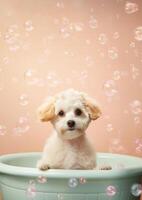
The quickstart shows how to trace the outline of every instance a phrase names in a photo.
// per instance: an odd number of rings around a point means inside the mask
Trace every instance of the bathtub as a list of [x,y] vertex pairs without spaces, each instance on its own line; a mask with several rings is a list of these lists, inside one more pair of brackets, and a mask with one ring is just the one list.
[[0,188],[4,200],[26,200],[30,199],[37,200],[136,200],[140,199],[140,195],[142,191],[141,183],[142,173],[142,159],[140,158],[124,155],[105,153],[98,153],[97,155],[98,165],[109,164],[114,168],[108,171],[94,170],[51,170],[44,172],[39,170],[35,168],[36,163],[40,156],[40,153],[18,153],[16,154],[5,155],[0,157]]

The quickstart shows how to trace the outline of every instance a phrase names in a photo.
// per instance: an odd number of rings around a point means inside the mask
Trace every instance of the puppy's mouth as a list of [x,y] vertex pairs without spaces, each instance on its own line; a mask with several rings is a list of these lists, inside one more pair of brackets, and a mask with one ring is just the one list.
[[76,128],[70,128],[66,130],[72,131],[76,130]]

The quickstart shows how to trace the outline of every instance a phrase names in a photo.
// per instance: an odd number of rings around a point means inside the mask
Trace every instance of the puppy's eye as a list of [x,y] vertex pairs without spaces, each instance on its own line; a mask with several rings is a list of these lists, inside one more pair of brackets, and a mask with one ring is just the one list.
[[62,110],[60,110],[58,114],[60,116],[64,116],[65,114],[66,113]]
[[75,110],[75,115],[80,116],[82,114],[82,110],[78,108]]

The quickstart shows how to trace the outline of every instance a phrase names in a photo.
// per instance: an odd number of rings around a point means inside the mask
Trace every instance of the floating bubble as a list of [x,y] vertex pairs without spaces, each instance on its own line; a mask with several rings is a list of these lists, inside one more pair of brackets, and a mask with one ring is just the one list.
[[98,22],[94,16],[90,16],[89,23],[89,27],[93,29],[96,29],[98,26]]
[[142,185],[140,184],[133,184],[131,188],[131,194],[136,197],[140,196],[142,193]]
[[84,25],[83,23],[79,22],[78,23],[74,23],[74,30],[78,32],[83,31]]
[[136,139],[135,143],[136,147],[136,152],[138,153],[142,153],[142,139]]
[[114,47],[113,47],[108,50],[108,54],[109,58],[112,58],[110,59],[114,60],[118,58],[118,50]]
[[116,195],[117,191],[116,187],[111,185],[106,188],[106,193],[108,196],[112,196]]
[[22,94],[19,99],[20,103],[19,101],[20,105],[24,106],[28,105],[29,101],[29,98],[27,94]]
[[25,30],[29,32],[33,31],[34,28],[33,23],[31,20],[29,20],[25,22]]
[[79,178],[79,183],[82,184],[86,184],[87,181],[86,178],[82,177]]
[[142,26],[140,26],[136,28],[134,32],[135,36],[134,34],[134,38],[138,41],[142,41]]
[[4,56],[2,60],[5,65],[9,64],[9,58],[5,56],[5,58]]
[[7,130],[6,126],[2,125],[0,125],[0,136],[4,136],[6,134]]
[[42,184],[46,183],[47,182],[47,178],[42,176],[39,176],[38,178],[38,182]]
[[141,120],[139,116],[135,116],[134,119],[134,123],[136,124],[140,124],[141,122]]
[[64,199],[64,195],[62,194],[57,194],[57,200],[63,200]]
[[132,101],[129,105],[130,105],[131,112],[136,115],[140,115],[138,114],[142,113],[142,102],[138,100],[136,100]]
[[27,132],[27,130],[28,132],[30,128],[29,123],[29,118],[28,120],[27,116],[24,116],[20,117],[16,126],[13,130],[13,133],[16,135],[21,136],[22,134]]
[[118,32],[114,32],[113,34],[113,38],[116,39],[118,39],[120,36]]
[[109,150],[110,152],[119,153],[127,153],[126,149],[124,147],[121,143],[121,142],[120,138],[113,138],[113,140],[112,138],[109,146]]
[[107,34],[101,33],[98,38],[99,42],[99,43],[103,45],[107,43],[108,39],[106,35]]
[[131,69],[132,73],[132,79],[136,79],[140,74],[139,69],[137,67],[136,68],[134,64],[130,64]]
[[135,48],[135,42],[130,42],[129,46],[132,48]]
[[78,179],[76,178],[70,178],[68,182],[68,186],[72,188],[74,188],[78,186]]
[[113,80],[120,80],[121,76],[121,72],[117,70],[113,72]]
[[106,96],[111,97],[112,97],[118,93],[118,91],[116,89],[116,85],[114,81],[112,80],[109,80],[105,81],[105,82],[103,86],[104,92]]
[[61,1],[60,1],[56,3],[56,6],[59,8],[64,8],[64,3]]
[[108,124],[107,125],[106,130],[109,132],[113,131],[114,129],[112,124],[110,123]]
[[36,85],[38,81],[37,75],[37,71],[33,69],[27,69],[24,74],[24,78],[27,83],[27,84],[32,85]]
[[34,181],[30,181],[26,192],[28,198],[32,199],[36,197],[36,191],[37,193]]
[[138,11],[139,10],[138,5],[138,4],[131,2],[127,1],[129,2],[126,2],[125,7],[125,12],[128,14],[132,14]]

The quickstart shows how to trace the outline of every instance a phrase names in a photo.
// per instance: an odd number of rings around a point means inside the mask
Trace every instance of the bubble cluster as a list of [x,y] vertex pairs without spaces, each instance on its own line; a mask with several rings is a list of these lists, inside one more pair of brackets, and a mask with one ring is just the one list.
[[13,133],[18,136],[20,136],[25,133],[29,131],[30,127],[29,122],[29,120],[27,116],[21,116],[18,120],[18,121],[15,128],[13,129]]
[[73,188],[77,187],[79,183],[78,184],[78,179],[76,178],[70,178],[68,182],[68,186],[72,188]]
[[131,190],[131,194],[136,197],[139,197],[142,193],[142,185],[140,184],[135,183],[135,184],[132,185]]
[[5,41],[8,46],[10,51],[15,51],[19,50],[22,44],[22,42],[20,37],[19,28],[18,30],[18,25],[14,24],[12,26],[11,24],[7,31],[5,35]]
[[98,26],[98,22],[94,15],[91,15],[89,21],[89,27],[92,29],[96,29]]
[[118,51],[116,47],[113,47],[109,49],[108,52],[108,57],[113,60],[117,59],[118,57]]
[[135,4],[137,3],[127,1],[125,5],[125,12],[128,14],[132,14],[138,11],[139,9],[138,4]]
[[101,33],[98,38],[99,43],[103,45],[107,43],[108,39],[106,35],[107,34]]
[[108,97],[112,97],[118,93],[117,89],[116,88],[116,84],[114,80],[109,80],[105,81],[105,82],[103,86],[103,89],[106,96]]
[[134,32],[134,36],[135,40],[140,41],[142,41],[142,26],[140,26],[136,28]]
[[0,136],[4,136],[7,132],[7,130],[6,126],[0,124]]
[[29,101],[29,98],[27,94],[22,94],[21,96],[20,94],[19,101],[20,105],[24,106],[28,105]]
[[32,180],[30,180],[28,186],[26,193],[27,197],[31,199],[35,198],[36,196],[37,190],[36,192],[35,182]]
[[106,189],[106,194],[111,197],[112,196],[116,195],[117,191],[116,187],[112,185],[109,185]]

